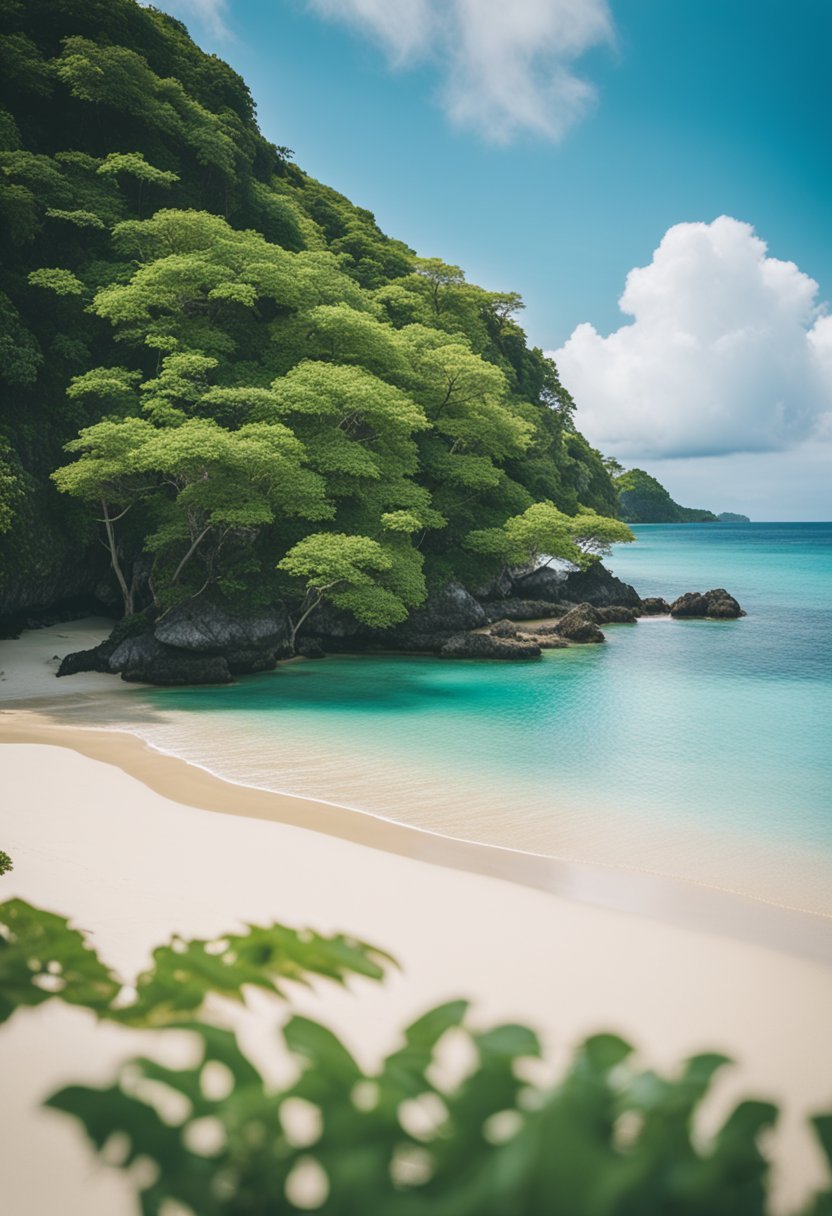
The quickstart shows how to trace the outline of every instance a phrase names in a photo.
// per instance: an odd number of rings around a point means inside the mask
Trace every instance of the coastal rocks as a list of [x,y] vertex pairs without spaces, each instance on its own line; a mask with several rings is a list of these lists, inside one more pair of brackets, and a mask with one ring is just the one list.
[[228,662],[223,656],[198,654],[166,646],[151,634],[145,633],[135,637],[127,638],[117,646],[110,657],[108,667],[111,672],[120,674],[125,681],[150,683],[163,686],[208,684],[228,684],[233,678]]
[[522,575],[514,580],[514,594],[551,602],[588,603],[595,607],[620,606],[639,608],[642,601],[634,588],[616,577],[598,561],[585,570],[542,567],[528,575]]
[[708,603],[708,617],[716,619],[734,619],[746,615],[738,601],[723,588],[717,588],[705,593],[705,597]]
[[314,638],[303,637],[298,641],[296,648],[296,655],[313,660],[322,659],[326,657],[326,653],[319,641]]
[[586,602],[578,605],[567,612],[559,621],[557,629],[560,636],[574,642],[585,643],[596,643],[605,641],[604,635],[598,627],[598,618],[592,605]]
[[508,619],[504,618],[495,622],[490,626],[489,633],[491,637],[514,638],[518,636],[518,627],[516,623]]
[[275,656],[287,647],[289,630],[286,614],[273,607],[250,610],[232,609],[213,599],[200,598],[182,603],[163,616],[154,626],[153,633],[157,640],[167,646],[202,654],[255,653],[267,652]]
[[152,609],[118,622],[107,640],[91,650],[73,653],[63,659],[57,674],[61,676],[90,671],[118,674],[125,680],[166,686],[177,685],[229,683],[235,676],[271,670],[275,667],[278,655],[286,653],[288,632],[285,615],[276,609],[235,612],[212,599],[185,602],[157,621]]
[[503,660],[540,658],[541,654],[541,647],[533,641],[494,636],[487,633],[459,633],[448,639],[439,651],[441,658],[498,659]]
[[605,607],[599,607],[595,608],[595,615],[599,624],[625,623],[637,623],[639,613],[636,609],[619,605]]
[[511,621],[521,621],[553,617],[561,615],[565,609],[545,600],[536,600],[506,599],[508,600],[488,601],[484,602],[482,606],[488,619],[494,621],[501,619],[507,619]]
[[688,592],[677,598],[670,606],[670,615],[680,619],[691,618],[734,619],[745,614],[738,601],[723,588],[716,588],[704,593]]
[[554,629],[540,629],[533,632],[522,632],[518,633],[518,640],[523,641],[531,641],[542,649],[563,649],[569,647],[569,642],[558,634]]
[[106,641],[98,646],[87,650],[70,653],[62,659],[56,674],[59,677],[88,672],[109,673],[109,660],[113,647]]
[[666,615],[670,613],[670,606],[666,600],[661,597],[648,597],[642,600],[641,609],[642,615],[650,616],[661,615]]
[[407,626],[407,632],[417,634],[445,632],[452,633],[480,627],[487,623],[487,616],[483,607],[466,588],[456,582],[451,582],[429,596],[424,605],[411,613]]

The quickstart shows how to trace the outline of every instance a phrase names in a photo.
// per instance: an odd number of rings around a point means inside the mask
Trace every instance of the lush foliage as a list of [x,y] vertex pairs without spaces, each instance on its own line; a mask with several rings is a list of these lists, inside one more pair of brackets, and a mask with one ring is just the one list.
[[11,857],[4,851],[0,849],[0,877],[14,869]]
[[708,510],[682,507],[673,500],[668,492],[654,477],[639,469],[634,469],[621,473],[615,479],[620,517],[630,523],[687,522],[716,522],[717,516]]
[[[668,1211],[680,1216],[763,1216],[769,1166],[758,1142],[778,1113],[770,1103],[742,1101],[705,1143],[692,1127],[715,1074],[729,1062],[722,1055],[697,1055],[670,1077],[639,1068],[630,1046],[615,1035],[594,1035],[578,1049],[566,1074],[554,1083],[539,1080],[547,1073],[536,1034],[519,1024],[478,1028],[464,1000],[440,1005],[403,1030],[399,1045],[375,1067],[365,1071],[332,1032],[308,1018],[292,1015],[281,1029],[282,1044],[296,1065],[294,1079],[275,1089],[228,1030],[196,1018],[210,992],[240,1000],[248,983],[282,998],[291,991],[286,983],[324,977],[341,983],[352,974],[379,980],[390,959],[366,944],[273,926],[208,942],[175,940],[154,953],[153,966],[127,990],[66,920],[15,900],[0,907],[0,984],[5,1018],[17,1007],[60,999],[126,1025],[187,1028],[198,1042],[197,1060],[177,1069],[144,1057],[127,1061],[111,1085],[72,1085],[51,1096],[47,1104],[78,1119],[104,1160],[130,1170],[144,1216],[157,1216],[171,1200],[197,1216],[254,1216],[310,1210],[347,1216],[360,1212],[394,1216],[533,1216],[553,1210],[571,1216],[637,1216]],[[832,1115],[813,1120],[820,1141],[832,1164]],[[822,1216],[832,1210],[832,1189],[818,1196],[804,1216]]]
[[[602,549],[616,505],[612,481],[600,457],[573,428],[571,401],[550,361],[528,345],[516,320],[520,297],[471,286],[457,267],[423,257],[380,233],[372,216],[306,175],[259,134],[247,86],[225,64],[195,47],[179,21],[133,0],[2,0],[0,105],[0,375],[7,383],[0,418],[0,560],[23,579],[38,550],[31,537],[57,534],[78,553],[104,539],[127,614],[152,598],[160,610],[211,585],[228,598],[287,599],[298,621],[317,599],[329,598],[371,625],[399,622],[432,586],[454,576],[474,585],[518,551],[516,521],[538,505],[584,521],[583,556]],[[350,564],[357,545],[375,556],[346,579],[330,577],[329,565]],[[20,504],[27,476],[37,488],[26,511]]]

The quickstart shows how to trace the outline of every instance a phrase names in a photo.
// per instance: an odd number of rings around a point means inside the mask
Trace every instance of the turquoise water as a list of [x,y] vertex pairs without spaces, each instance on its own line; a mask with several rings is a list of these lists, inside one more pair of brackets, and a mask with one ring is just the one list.
[[523,663],[452,662],[416,657],[343,657],[293,664],[226,688],[154,691],[150,696],[155,718],[141,728],[150,741],[237,781],[319,797],[459,837],[608,865],[636,867],[732,889],[787,905],[832,913],[832,524],[721,525],[643,525],[635,545],[618,548],[608,565],[645,595],[727,586],[749,612],[738,622],[673,621],[665,617],[606,628],[607,644],[545,653],[543,661]]

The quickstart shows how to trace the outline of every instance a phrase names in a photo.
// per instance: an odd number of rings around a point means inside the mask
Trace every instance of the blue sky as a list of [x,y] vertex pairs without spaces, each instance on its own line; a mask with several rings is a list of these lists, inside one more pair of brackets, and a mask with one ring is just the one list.
[[[528,305],[522,320],[533,342],[560,354],[587,401],[586,428],[592,441],[660,474],[681,497],[693,490],[710,505],[766,517],[830,517],[832,504],[818,451],[831,439],[832,380],[817,381],[817,356],[832,377],[832,329],[816,329],[805,353],[797,351],[794,327],[799,323],[808,339],[823,302],[832,298],[832,242],[829,231],[832,173],[828,129],[832,108],[832,4],[820,0],[597,0],[318,0],[167,0],[161,5],[186,21],[199,43],[231,62],[251,86],[265,135],[294,149],[300,166],[375,212],[381,227],[424,253],[461,265],[470,279],[491,288],[519,290]],[[690,366],[660,365],[642,383],[632,369],[669,345],[663,332],[646,332],[664,292],[699,293],[681,313],[699,310],[693,340],[705,343],[706,386],[734,384],[711,402],[712,425],[693,435],[666,421],[676,396],[671,386],[690,380]],[[752,227],[769,248],[761,251],[747,230],[678,229],[674,247],[634,305],[643,340],[606,346],[570,340],[577,327],[589,324],[602,339],[633,322],[617,306],[630,269],[647,266],[667,231],[686,224],[709,225],[723,214]],[[706,272],[713,292],[736,301],[725,332],[744,328],[743,311],[755,316],[774,364],[768,367],[752,341],[727,369],[708,330]],[[630,395],[622,401],[591,377],[599,359]],[[646,443],[620,441],[636,397]],[[706,470],[731,481],[727,459],[736,454],[740,485],[709,490]],[[799,270],[781,287],[773,259],[795,263]],[[785,322],[777,291],[802,297]],[[755,412],[763,381],[773,385],[759,425]],[[700,271],[684,277],[693,256]]]

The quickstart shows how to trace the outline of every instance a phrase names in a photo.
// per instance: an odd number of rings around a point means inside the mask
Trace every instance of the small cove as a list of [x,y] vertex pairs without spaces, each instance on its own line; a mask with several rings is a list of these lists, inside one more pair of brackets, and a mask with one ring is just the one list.
[[643,594],[666,594],[723,585],[736,594],[750,614],[738,622],[686,622],[658,619],[607,628],[607,644],[546,653],[540,662],[502,664],[399,656],[347,656],[288,665],[229,687],[141,692],[148,711],[134,727],[149,742],[236,782],[328,800],[447,835],[580,861],[670,875],[788,906],[832,915],[832,641],[832,525],[763,525],[655,525],[638,528],[639,543],[615,552],[609,565]]

